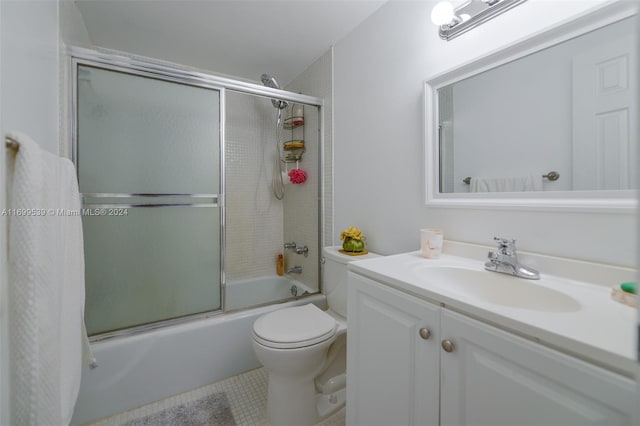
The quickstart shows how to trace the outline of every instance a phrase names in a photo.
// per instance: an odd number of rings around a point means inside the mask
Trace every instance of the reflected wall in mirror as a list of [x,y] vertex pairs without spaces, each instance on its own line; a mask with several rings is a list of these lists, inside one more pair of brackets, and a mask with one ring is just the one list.
[[[470,176],[478,191],[493,186],[490,181],[485,185],[473,181],[477,177],[505,179],[533,174],[544,191],[569,190],[620,190],[636,188],[636,151],[637,131],[633,117],[637,117],[636,83],[636,19],[628,18],[623,20],[444,87],[438,90],[440,139],[440,179],[442,192],[469,192],[475,189],[463,180]],[[557,171],[562,176],[556,182],[541,178],[550,171]]]
[[[548,196],[557,200],[563,197],[611,198],[613,193],[628,199],[634,198],[637,187],[638,94],[638,30],[636,9],[617,5],[592,12],[569,23],[507,47],[502,51],[435,77],[427,82],[427,166],[427,201],[493,198],[540,199]],[[559,179],[554,180],[542,177],[553,171],[559,173]],[[511,194],[470,194],[474,192],[506,192]]]

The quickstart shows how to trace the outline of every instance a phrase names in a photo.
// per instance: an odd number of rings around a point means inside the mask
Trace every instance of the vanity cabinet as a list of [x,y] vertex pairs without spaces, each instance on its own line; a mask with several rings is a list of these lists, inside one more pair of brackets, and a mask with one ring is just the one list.
[[440,384],[441,408],[440,418],[442,425],[574,425],[578,426],[597,425],[631,425],[635,391],[635,382],[596,366],[449,310],[441,309],[441,340],[452,342],[453,348],[451,352],[441,351],[441,380]]
[[358,275],[351,275],[349,280],[347,351],[347,425],[438,425],[439,387],[439,308]]
[[[576,425],[631,425],[635,401],[635,381],[558,351],[356,274],[350,273],[349,284],[347,394],[347,425],[445,425],[449,426]],[[429,339],[420,338],[419,329],[429,327]]]

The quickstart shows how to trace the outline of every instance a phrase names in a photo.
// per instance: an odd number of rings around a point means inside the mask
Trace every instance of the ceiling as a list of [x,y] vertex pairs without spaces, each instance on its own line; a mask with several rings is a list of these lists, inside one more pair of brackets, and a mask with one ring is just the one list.
[[263,72],[274,75],[283,86],[290,82],[330,48],[334,44],[350,32],[383,4],[385,0],[291,0],[285,1],[251,0],[76,0],[76,4],[83,18],[93,45],[182,64],[257,82]]

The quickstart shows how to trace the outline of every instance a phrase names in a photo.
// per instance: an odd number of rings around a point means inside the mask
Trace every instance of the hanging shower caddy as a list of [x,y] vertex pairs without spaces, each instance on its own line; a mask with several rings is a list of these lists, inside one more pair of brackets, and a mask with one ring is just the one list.
[[300,162],[305,151],[305,144],[303,138],[304,135],[302,131],[295,131],[295,129],[301,129],[304,125],[304,114],[303,105],[299,104],[291,104],[287,109],[288,116],[283,122],[283,129],[291,131],[291,139],[283,143],[282,150],[282,155],[281,159],[284,163],[299,163]]
[[[282,148],[282,154],[281,161],[285,163],[286,167],[286,173],[291,183],[298,184],[304,183],[307,177],[306,172],[299,168],[299,164],[305,151],[304,132],[301,130],[304,125],[304,114],[303,105],[299,104],[293,104],[286,109],[290,115],[283,122],[283,129],[291,131],[291,139],[283,143]],[[295,166],[290,169],[288,164],[295,164]]]

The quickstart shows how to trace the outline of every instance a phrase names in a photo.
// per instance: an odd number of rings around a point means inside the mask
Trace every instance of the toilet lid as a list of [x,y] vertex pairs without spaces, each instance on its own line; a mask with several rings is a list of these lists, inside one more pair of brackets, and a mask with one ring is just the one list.
[[276,348],[298,348],[312,345],[327,340],[335,335],[337,327],[336,320],[311,303],[303,306],[281,309],[265,315],[256,320],[253,327],[254,338],[263,345]]

